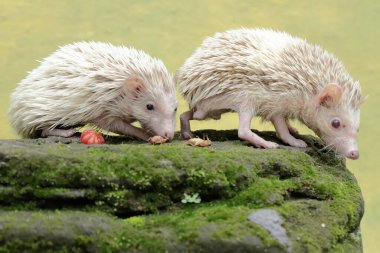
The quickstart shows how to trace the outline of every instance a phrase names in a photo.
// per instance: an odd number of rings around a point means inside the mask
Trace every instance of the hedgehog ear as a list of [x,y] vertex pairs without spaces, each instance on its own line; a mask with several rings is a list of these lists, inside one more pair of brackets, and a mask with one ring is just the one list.
[[325,86],[325,87],[319,94],[317,98],[317,107],[321,107],[322,106],[328,108],[332,107],[336,105],[340,102],[342,95],[342,91],[341,87],[335,84],[329,84]]
[[129,97],[132,99],[137,99],[141,94],[145,88],[145,86],[144,81],[137,77],[131,77],[133,78],[128,78],[124,83],[124,89],[128,97]]

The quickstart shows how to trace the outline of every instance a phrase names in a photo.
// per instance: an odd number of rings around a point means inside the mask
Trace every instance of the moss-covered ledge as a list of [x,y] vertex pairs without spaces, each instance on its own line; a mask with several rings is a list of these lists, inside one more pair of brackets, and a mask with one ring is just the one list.
[[[237,135],[235,130],[223,131],[206,130],[194,133],[201,137],[206,135],[214,142],[211,148],[200,148],[187,146],[184,141],[178,140],[159,146],[150,145],[133,139],[108,136],[106,141],[108,145],[85,146],[79,143],[79,138],[53,138],[30,140],[0,140],[0,252],[17,251],[39,252],[43,251],[60,252],[271,252],[361,252],[359,226],[363,211],[363,202],[360,190],[354,177],[345,167],[344,159],[322,149],[324,144],[310,136],[301,136],[310,146],[302,150],[284,146],[275,150],[260,150],[236,139]],[[273,132],[262,132],[265,138],[278,141]],[[201,203],[182,203],[194,201],[195,193],[201,197]]]

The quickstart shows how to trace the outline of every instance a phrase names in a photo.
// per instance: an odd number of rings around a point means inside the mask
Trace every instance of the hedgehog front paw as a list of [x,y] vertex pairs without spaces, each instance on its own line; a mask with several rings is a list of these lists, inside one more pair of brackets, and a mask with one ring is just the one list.
[[307,147],[307,145],[303,140],[297,139],[293,137],[286,141],[288,144],[294,147],[303,148]]
[[194,138],[193,137],[192,133],[187,131],[183,131],[182,133],[181,131],[181,136],[182,138],[187,140],[188,139]]
[[275,149],[279,147],[279,144],[275,143],[276,142],[267,141],[263,139],[261,140],[257,140],[252,144],[254,145],[258,148],[267,149]]
[[261,148],[270,149],[275,149],[279,147],[279,144],[278,144],[274,142],[269,141],[265,141],[265,143],[262,143],[260,144]]
[[292,143],[289,143],[290,145],[295,147],[302,148],[306,148],[307,146],[307,145],[304,141],[299,139],[294,139],[296,140]]

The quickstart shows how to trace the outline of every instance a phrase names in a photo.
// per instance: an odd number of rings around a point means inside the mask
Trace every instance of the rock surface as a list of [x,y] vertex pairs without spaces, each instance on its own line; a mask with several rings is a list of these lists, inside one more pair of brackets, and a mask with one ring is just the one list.
[[[207,136],[213,141],[211,148],[189,147],[180,139],[156,147],[133,139],[110,136],[106,138],[107,145],[86,146],[79,143],[79,138],[53,138],[29,140],[0,140],[0,252],[213,252],[361,252],[360,221],[363,214],[363,202],[360,189],[353,175],[346,169],[344,159],[324,150],[322,142],[310,136],[300,136],[310,147],[301,150],[284,146],[275,150],[260,150],[238,140],[236,131],[221,131],[205,130],[194,134],[200,137]],[[189,196],[199,194],[202,203],[181,203],[185,193]],[[272,132],[259,133],[267,139],[278,141]],[[277,225],[283,229],[275,231]]]
[[276,211],[271,209],[259,209],[248,216],[248,219],[255,224],[259,225],[261,227],[267,231],[282,245],[290,252],[291,252],[291,245],[290,240],[286,234],[286,230],[282,227],[282,223],[283,223],[282,219]]

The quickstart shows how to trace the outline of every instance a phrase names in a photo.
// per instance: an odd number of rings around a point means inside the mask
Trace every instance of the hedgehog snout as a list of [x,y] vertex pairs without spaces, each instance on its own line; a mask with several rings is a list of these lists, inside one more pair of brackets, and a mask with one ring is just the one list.
[[164,130],[163,128],[163,131],[155,131],[155,134],[163,137],[167,139],[172,140],[174,136],[174,131],[170,130]]
[[354,150],[350,151],[347,157],[347,158],[355,160],[359,158],[359,151],[357,150]]
[[172,132],[165,132],[163,137],[167,138],[165,139],[171,139],[169,140],[173,139],[174,135],[174,133]]
[[339,153],[340,153],[349,159],[355,160],[359,158],[359,153],[357,143],[355,139],[351,138],[347,138],[347,139],[340,140],[337,144],[336,142],[336,147]]
[[173,139],[174,135],[174,131],[175,125],[170,121],[160,121],[156,123],[152,129],[155,134],[163,137],[170,140]]

